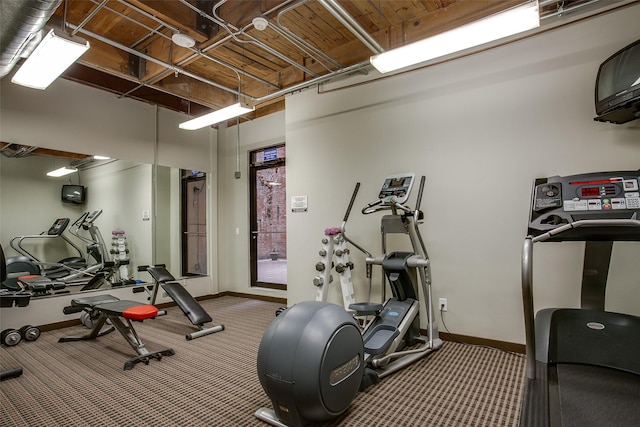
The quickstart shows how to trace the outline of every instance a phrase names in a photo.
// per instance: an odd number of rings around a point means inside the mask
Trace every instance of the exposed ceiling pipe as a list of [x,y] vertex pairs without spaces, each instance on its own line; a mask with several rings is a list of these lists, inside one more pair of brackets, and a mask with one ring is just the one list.
[[[155,63],[175,72],[179,73],[225,91],[230,92],[236,95],[238,90],[234,89],[231,89],[201,76],[195,74],[169,63],[165,62],[116,42],[93,32],[83,29],[79,29],[79,32],[83,34],[96,39],[124,51],[137,56],[151,62]],[[67,22],[67,26],[73,29],[79,28],[76,26]]]
[[[228,36],[203,49],[203,53],[218,46],[231,39],[239,43],[247,43],[252,44],[279,58],[309,75],[315,77],[318,75],[308,68],[267,45],[246,32],[246,30],[252,27],[252,23],[246,25],[240,30],[228,22],[223,20],[217,16],[216,10],[228,0],[222,0],[213,6],[212,10],[213,16],[207,14],[201,11],[189,3],[185,0],[179,0],[181,3],[190,8],[200,15],[219,25],[227,31]],[[249,40],[240,40],[237,36],[243,34]]]
[[102,2],[98,5],[79,23],[77,27],[70,35],[75,36],[79,30],[85,26],[106,4],[108,0],[102,0]]
[[340,22],[357,38],[369,49],[375,54],[383,53],[385,51],[374,38],[364,30],[360,24],[341,6],[334,0],[318,0],[320,4]]
[[[130,48],[134,48],[143,41],[155,34],[171,41],[171,37],[159,30],[163,27],[169,28],[172,32],[179,32],[178,28],[173,27],[155,16],[149,14],[143,10],[124,0],[119,0],[119,2],[136,11],[152,19],[159,24],[159,27],[154,29],[143,24],[132,17],[106,6],[105,9],[129,21],[141,26],[149,31],[149,34],[145,35],[142,39],[131,45]],[[190,56],[175,64],[177,66],[187,65],[196,58],[199,57],[206,59],[230,69],[235,72],[243,75],[259,82],[265,85],[276,89],[280,89],[280,87],[270,82],[214,57],[210,56],[204,51],[194,48],[185,48],[193,52]],[[165,77],[166,73],[158,76],[154,76],[153,80],[159,80]],[[148,80],[141,84],[149,84]],[[173,72],[173,70],[168,71]]]
[[6,157],[11,158],[16,158],[29,156],[31,153],[37,149],[37,147],[30,146],[26,146],[13,143],[2,143],[5,144],[0,150],[0,153]]
[[0,4],[0,44],[1,48],[0,67],[0,78],[8,74],[17,63],[22,55],[27,52],[30,47],[30,42],[35,39],[38,33],[42,29],[63,0],[14,0],[8,1],[2,0]]
[[323,63],[318,57],[323,58],[325,62],[328,62],[336,68],[341,68],[342,66],[339,62],[323,52],[315,46],[293,32],[284,25],[281,20],[284,15],[289,12],[294,10],[300,6],[304,5],[311,0],[301,0],[301,1],[293,5],[287,7],[279,12],[276,17],[276,25],[270,24],[271,28],[275,30],[284,37],[285,37],[293,44],[313,58],[326,68],[328,72],[333,70]]
[[[588,1],[573,4],[566,8],[562,6],[558,7],[558,8],[555,12],[541,13],[540,19],[544,19],[562,15],[573,11],[582,7],[587,6],[594,3],[596,3],[600,0],[586,0]],[[542,8],[544,2],[538,6]],[[546,4],[553,3],[548,1]]]
[[[257,104],[285,95],[314,86],[318,84],[326,82],[338,76],[361,71],[370,66],[369,60],[340,69],[325,75],[315,77],[311,79],[292,86],[271,93],[265,96],[256,98],[245,94],[240,95],[248,101]],[[123,45],[92,32],[85,29],[79,29],[79,33],[89,36],[131,54],[135,55],[179,73],[233,94],[237,96],[238,92],[235,88],[229,88],[207,79],[187,71],[174,65],[167,63]],[[66,26],[72,29],[79,28],[67,21]]]

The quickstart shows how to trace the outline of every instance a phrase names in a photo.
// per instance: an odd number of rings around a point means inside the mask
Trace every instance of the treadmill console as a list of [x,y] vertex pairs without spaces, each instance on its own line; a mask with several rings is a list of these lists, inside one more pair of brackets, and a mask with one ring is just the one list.
[[384,203],[388,200],[392,200],[398,203],[402,204],[406,202],[410,194],[415,177],[415,173],[402,173],[400,174],[394,174],[386,177],[378,197]]
[[[599,172],[562,177],[558,176],[536,179],[533,186],[531,208],[528,230],[529,235],[537,236],[560,226],[581,220],[640,219],[640,170],[633,171]],[[640,240],[638,228],[614,227],[590,227],[571,230],[563,235],[562,240]]]
[[70,220],[67,218],[58,218],[60,219],[56,219],[49,229],[46,234],[51,236],[53,235],[57,236],[61,235],[66,228]]

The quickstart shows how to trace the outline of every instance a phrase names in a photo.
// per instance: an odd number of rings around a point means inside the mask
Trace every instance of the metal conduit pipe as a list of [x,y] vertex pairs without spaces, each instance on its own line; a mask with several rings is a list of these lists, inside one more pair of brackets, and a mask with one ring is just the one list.
[[[593,0],[577,4],[570,6],[565,9],[564,7],[559,8],[556,12],[545,14],[540,16],[540,19],[544,19],[560,15],[571,12],[582,7],[598,2],[600,0]],[[539,7],[542,7],[542,4],[540,4]]]
[[384,50],[373,37],[370,36],[351,15],[334,0],[318,0],[321,5],[339,21],[370,50],[375,54],[383,53]]
[[[158,23],[159,27],[154,29],[143,24],[131,17],[108,7],[103,8],[129,21],[141,26],[150,32],[132,45],[132,48],[151,36],[151,34],[155,34],[168,40],[172,38],[158,30],[163,26],[174,32],[179,32],[179,29],[171,26],[160,19],[131,4],[124,0],[119,0],[119,2],[152,19]],[[273,88],[280,89],[280,87],[270,82],[227,63],[211,56],[198,49],[192,48],[184,48],[190,50],[194,53],[175,65],[182,66],[197,57],[202,57],[242,75],[250,78]],[[158,78],[163,78],[167,74],[161,75]],[[98,0],[92,0],[94,3]]]
[[[173,32],[178,32],[179,28],[173,26],[167,23],[162,21],[161,19],[156,16],[145,11],[145,10],[138,7],[125,0],[117,0],[118,2],[148,18],[155,21],[160,24],[169,29]],[[125,18],[129,18],[128,16],[120,13],[112,9],[108,9],[115,13],[117,13],[121,16]],[[137,22],[136,20],[132,22]],[[98,0],[91,0],[96,1]]]
[[75,36],[79,30],[85,26],[106,4],[109,0],[102,0],[102,2],[95,7],[77,26],[77,27],[70,35]]
[[257,104],[268,101],[272,99],[314,86],[328,81],[336,77],[357,72],[360,72],[366,68],[371,66],[369,61],[367,60],[360,63],[347,67],[341,69],[328,74],[317,77],[286,88],[258,98],[254,98],[254,102]]
[[[239,43],[248,43],[253,44],[277,57],[293,66],[310,75],[316,78],[317,74],[283,54],[261,42],[245,32],[247,28],[251,27],[254,24],[249,24],[241,29],[238,29],[227,22],[207,14],[201,11],[189,3],[185,0],[178,0],[182,3],[200,15],[223,27],[230,35],[209,46],[202,51],[205,52],[214,48],[222,44],[230,39],[233,39]],[[215,16],[215,11],[218,7],[226,2],[226,0],[222,0],[213,7],[213,12]],[[250,40],[242,40],[237,37],[240,33]]]
[[[172,64],[164,62],[155,58],[111,40],[85,29],[80,29],[79,32],[86,35],[129,53],[140,57],[148,61],[155,63],[175,72],[179,73],[212,86],[231,93],[235,95],[237,94],[237,89],[231,89],[215,82],[190,72]],[[68,28],[76,29],[75,25],[67,23]],[[249,100],[254,100],[254,98],[246,96]]]
[[[308,44],[301,39],[297,39],[292,33],[286,31],[277,25],[272,24],[268,22],[268,27],[293,45],[298,49],[316,61],[320,65],[328,71],[330,72],[334,70],[324,63],[328,58],[323,53],[323,60],[316,57],[317,50],[312,46]],[[333,66],[339,68],[340,64],[333,60],[329,58],[329,62],[332,62]]]
[[[318,76],[312,79],[271,93],[262,97],[254,97],[244,94],[244,98],[255,104],[268,101],[281,96],[311,87],[328,81],[336,77],[343,75],[361,71],[371,65],[368,60],[321,76]],[[85,29],[80,29],[79,32],[86,35],[94,38],[112,46],[162,66],[179,73],[233,94],[238,95],[237,89],[233,88],[229,88],[170,64],[144,54],[133,49],[108,39]],[[67,26],[74,29],[74,24],[67,23]],[[147,86],[144,82],[141,86]],[[149,86],[159,90],[154,86]]]
[[[313,52],[312,58],[315,56],[321,56],[325,61],[330,63],[337,68],[341,68],[342,66],[339,62],[329,56],[287,28],[281,21],[282,16],[291,11],[309,2],[311,0],[303,0],[295,4],[287,7],[279,12],[276,17],[276,25],[271,26],[277,28],[283,33],[288,35],[289,38],[293,39]],[[331,71],[316,57],[314,59],[321,63],[329,71]]]
[[[11,158],[25,157],[30,155],[34,151],[38,148],[37,147],[31,146],[21,146],[17,144],[11,143],[5,143],[5,145],[0,149],[0,153],[6,157]],[[13,152],[11,146],[16,146]]]
[[[176,64],[177,66],[181,66],[189,62],[198,56],[209,60],[217,64],[230,69],[235,72],[269,86],[279,89],[280,87],[272,83],[252,74],[238,68],[234,66],[211,56],[198,49],[192,48],[185,48],[192,51],[193,54]],[[119,2],[152,19],[158,23],[174,32],[179,32],[179,29],[168,24],[155,16],[148,13],[125,0],[118,0]],[[162,37],[170,40],[171,38],[158,30],[150,28],[129,16],[108,7],[104,8],[121,17],[139,25],[147,29],[152,33],[157,34]],[[133,45],[134,46],[151,36],[149,34]]]

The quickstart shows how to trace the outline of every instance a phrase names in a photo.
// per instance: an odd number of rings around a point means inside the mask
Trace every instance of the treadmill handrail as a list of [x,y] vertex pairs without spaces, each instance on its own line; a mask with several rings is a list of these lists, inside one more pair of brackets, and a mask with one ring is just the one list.
[[640,220],[630,219],[606,219],[604,220],[581,220],[566,224],[537,236],[527,236],[524,241],[522,256],[522,293],[525,325],[526,353],[526,361],[525,374],[527,379],[536,379],[535,342],[534,306],[533,301],[533,244],[537,242],[543,242],[562,233],[576,228],[587,227],[611,227],[628,226],[640,228]]
[[35,235],[25,235],[13,237],[10,241],[10,246],[17,252],[24,256],[26,256],[38,262],[43,262],[33,254],[23,247],[22,244],[25,239],[53,239],[60,238],[66,242],[78,252],[80,258],[82,258],[83,254],[81,249],[72,241],[61,233],[53,235],[47,234],[47,231],[43,231],[41,234]]
[[557,235],[572,229],[586,227],[629,226],[635,226],[640,227],[640,220],[630,219],[602,219],[600,220],[580,220],[568,223],[532,238],[533,242],[539,242],[547,240]]

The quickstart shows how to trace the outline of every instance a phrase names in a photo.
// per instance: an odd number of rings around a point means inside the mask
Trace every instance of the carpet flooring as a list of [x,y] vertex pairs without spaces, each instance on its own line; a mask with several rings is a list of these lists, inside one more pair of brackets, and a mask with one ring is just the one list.
[[[230,296],[226,296],[201,302],[217,324],[225,324],[225,331],[188,341],[183,336],[194,329],[177,307],[170,307],[166,316],[134,324],[149,352],[169,347],[175,349],[175,355],[137,365],[130,371],[123,370],[124,361],[136,354],[117,331],[91,341],[58,343],[59,337],[86,333],[88,329],[78,326],[44,332],[38,340],[0,348],[0,369],[24,366],[23,376],[0,382],[0,426],[265,426],[253,414],[260,407],[271,407],[271,403],[262,389],[256,373],[256,357],[259,343],[279,304]],[[435,426],[518,426],[525,360],[518,355],[492,349],[446,341],[440,350],[358,394],[346,412],[321,426]]]

